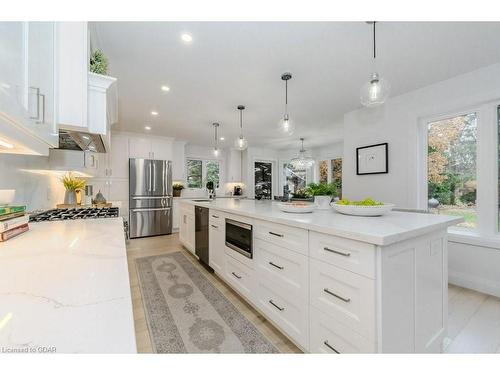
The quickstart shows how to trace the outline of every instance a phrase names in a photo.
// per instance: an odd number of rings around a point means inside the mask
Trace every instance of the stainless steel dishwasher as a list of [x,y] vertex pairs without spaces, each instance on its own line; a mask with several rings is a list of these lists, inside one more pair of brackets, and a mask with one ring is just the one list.
[[198,257],[200,262],[207,268],[211,270],[209,266],[209,210],[210,209],[198,206],[195,206],[195,253]]

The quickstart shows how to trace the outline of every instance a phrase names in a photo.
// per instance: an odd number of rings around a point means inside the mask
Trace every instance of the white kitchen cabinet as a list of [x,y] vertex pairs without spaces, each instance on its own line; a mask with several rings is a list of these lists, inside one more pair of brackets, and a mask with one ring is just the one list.
[[179,238],[184,247],[190,251],[191,253],[195,254],[195,227],[194,206],[189,204],[181,204],[180,213],[181,211],[180,220],[180,227]]
[[234,183],[242,183],[241,174],[241,151],[232,149],[228,151],[227,174],[227,182]]
[[255,278],[254,271],[236,259],[226,254],[224,255],[225,263],[225,276],[224,278],[227,282],[230,285],[240,293],[240,294],[251,302],[254,302],[256,294],[255,291]]
[[117,201],[125,201],[125,202],[129,200],[129,184],[128,180],[111,179],[108,181],[109,193],[108,192],[109,197],[108,200]]
[[185,142],[173,141],[172,164],[172,177],[173,181],[185,181],[186,177],[185,151]]
[[225,229],[224,224],[225,222],[223,213],[218,211],[210,210],[209,215],[209,264],[214,270],[218,274],[224,277],[225,265]]
[[128,139],[125,135],[119,134],[112,134],[111,139],[111,143],[110,152],[107,153],[108,157],[107,170],[106,174],[110,177],[117,178],[123,178],[128,179],[129,175],[129,144]]
[[3,22],[0,27],[0,47],[3,52],[0,57],[0,138],[10,146],[0,148],[0,152],[48,155],[49,147],[56,147],[58,143],[57,127],[54,119],[55,107],[55,41],[54,22]]
[[173,198],[172,203],[172,228],[173,232],[175,232],[179,231],[180,221],[180,203],[179,198]]
[[140,158],[162,160],[172,160],[172,142],[170,139],[162,138],[158,139],[154,138],[144,137],[136,136],[138,137],[129,137],[129,150],[130,158]]

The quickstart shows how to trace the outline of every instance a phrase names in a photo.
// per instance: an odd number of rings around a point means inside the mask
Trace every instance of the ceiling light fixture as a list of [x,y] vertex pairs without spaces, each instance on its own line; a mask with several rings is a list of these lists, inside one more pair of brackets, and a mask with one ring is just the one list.
[[213,123],[212,125],[214,128],[214,148],[213,153],[215,157],[218,157],[220,152],[218,146],[218,131],[219,123]]
[[247,149],[248,145],[248,140],[244,137],[243,133],[242,124],[242,114],[245,107],[244,105],[238,105],[237,108],[240,112],[240,133],[239,137],[235,140],[235,148],[240,151]]
[[151,115],[156,116],[159,114],[157,111],[151,111]]
[[165,85],[163,85],[162,87],[161,85],[161,90],[165,92],[169,92],[170,91],[170,87],[169,87]]
[[380,77],[377,72],[376,61],[376,21],[369,21],[368,24],[373,26],[373,64],[372,73],[369,81],[364,84],[361,88],[360,93],[360,100],[362,105],[366,107],[373,107],[381,105],[384,103],[389,95],[390,85],[388,81]]
[[192,42],[193,39],[191,35],[187,33],[183,33],[182,35],[181,33],[181,38],[185,43],[189,43]]
[[143,127],[145,128],[144,129],[149,131],[150,129],[151,131],[151,127],[147,125]]
[[313,166],[315,162],[313,158],[309,157],[307,154],[307,150],[304,149],[304,138],[300,138],[301,144],[301,148],[297,157],[291,159],[290,164],[296,169],[302,170],[303,169],[307,169]]
[[220,137],[220,139],[219,137],[220,141],[224,141],[225,139],[225,137]]
[[282,73],[281,79],[286,82],[285,83],[285,111],[282,119],[280,122],[279,128],[280,132],[284,134],[285,135],[292,135],[294,131],[294,126],[292,122],[291,122],[289,118],[288,107],[288,82],[292,77],[291,73]]

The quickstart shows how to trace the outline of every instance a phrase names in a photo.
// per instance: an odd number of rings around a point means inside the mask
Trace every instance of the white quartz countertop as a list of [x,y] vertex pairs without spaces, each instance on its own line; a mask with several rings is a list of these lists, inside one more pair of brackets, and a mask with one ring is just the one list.
[[278,202],[251,200],[217,199],[210,202],[197,202],[193,200],[183,200],[180,204],[191,204],[210,208],[238,215],[264,220],[351,239],[371,243],[377,245],[388,245],[460,223],[464,220],[459,217],[442,215],[402,212],[393,211],[383,216],[377,217],[360,217],[344,215],[336,212],[332,209],[328,210],[316,210],[312,213],[293,214],[281,211],[278,206]]
[[27,352],[90,353],[136,353],[136,344],[126,251],[122,218],[76,220],[30,223],[29,231],[0,245],[0,353],[18,350]]

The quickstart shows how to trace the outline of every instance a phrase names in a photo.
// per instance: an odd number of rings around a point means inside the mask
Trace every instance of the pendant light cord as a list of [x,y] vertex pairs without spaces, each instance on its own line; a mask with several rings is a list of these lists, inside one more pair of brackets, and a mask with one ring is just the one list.
[[288,80],[286,80],[285,83],[285,113],[288,114],[288,99],[287,92]]
[[240,136],[241,138],[243,134],[242,129],[242,115],[243,109],[240,109]]
[[373,21],[373,58],[376,59],[376,21]]

